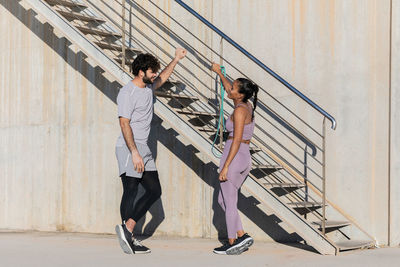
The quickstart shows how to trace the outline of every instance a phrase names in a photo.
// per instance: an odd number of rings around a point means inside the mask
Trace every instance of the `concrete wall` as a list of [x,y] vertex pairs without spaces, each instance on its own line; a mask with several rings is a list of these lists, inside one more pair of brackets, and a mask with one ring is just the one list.
[[[327,157],[328,197],[353,218],[382,244],[399,244],[399,207],[398,194],[399,172],[396,168],[398,147],[396,94],[400,83],[394,74],[400,58],[395,48],[399,46],[399,0],[393,0],[392,7],[394,16],[390,28],[390,1],[367,0],[351,1],[225,1],[185,1],[192,7],[274,70],[336,117],[339,125],[337,131],[328,131]],[[114,154],[114,144],[119,131],[116,116],[115,99],[119,85],[106,75],[64,38],[31,12],[23,1],[0,0],[0,30],[3,37],[0,41],[0,140],[1,144],[0,165],[0,228],[78,231],[110,233],[119,221],[119,203],[121,191]],[[188,146],[187,141],[175,133],[167,123],[155,117],[150,145],[156,155],[163,191],[162,200],[154,205],[144,225],[140,225],[138,231],[169,235],[215,237],[224,230],[222,214],[216,203],[216,180],[215,167]],[[298,240],[297,236],[265,207],[256,206],[251,195],[244,191],[240,195],[240,206],[244,225],[258,240]],[[320,119],[290,92],[228,46],[224,45],[224,55],[286,104],[290,105],[313,125],[320,126]],[[216,51],[220,50],[219,38],[172,1],[154,1]],[[160,47],[148,41],[144,42],[166,63],[173,52],[167,42],[182,45],[171,33],[157,29],[165,39],[140,26]],[[202,82],[212,86],[212,81],[202,65],[195,65],[200,60],[191,54],[185,63],[189,70],[177,69],[186,77],[190,69],[196,74],[188,81],[210,95]],[[185,37],[186,32],[144,0],[143,5],[174,30]],[[117,21],[119,15],[109,10],[119,10],[120,6],[115,1],[108,7],[104,1],[93,1]],[[186,40],[215,61],[220,60],[195,39],[187,34]],[[392,28],[392,78],[390,81],[390,32]],[[234,78],[240,75],[230,68]]]
[[390,233],[389,237],[390,245],[395,246],[400,244],[400,233],[398,229],[400,228],[400,214],[398,206],[400,202],[400,154],[399,155],[400,149],[400,123],[400,78],[398,74],[400,71],[400,0],[394,0],[392,3],[392,25],[391,48],[391,98],[390,137],[391,146],[390,147],[390,200],[389,204],[390,218],[389,225],[390,229]]

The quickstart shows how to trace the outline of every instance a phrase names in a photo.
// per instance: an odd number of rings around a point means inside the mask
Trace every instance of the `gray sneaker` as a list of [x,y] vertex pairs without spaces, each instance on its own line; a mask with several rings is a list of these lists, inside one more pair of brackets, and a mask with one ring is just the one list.
[[122,225],[116,225],[115,230],[118,237],[119,242],[122,249],[125,253],[129,254],[133,254],[134,252],[134,248],[131,240],[132,238],[132,233],[127,229],[125,224],[120,224]]

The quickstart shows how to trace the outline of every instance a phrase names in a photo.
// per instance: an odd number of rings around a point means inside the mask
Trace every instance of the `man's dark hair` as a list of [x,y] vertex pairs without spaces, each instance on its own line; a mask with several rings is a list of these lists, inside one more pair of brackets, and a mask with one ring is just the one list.
[[148,53],[144,54],[140,54],[136,57],[132,63],[132,74],[136,76],[137,75],[139,74],[139,70],[141,70],[146,73],[147,70],[150,69],[154,72],[157,73],[160,68],[160,63],[157,58],[152,55]]

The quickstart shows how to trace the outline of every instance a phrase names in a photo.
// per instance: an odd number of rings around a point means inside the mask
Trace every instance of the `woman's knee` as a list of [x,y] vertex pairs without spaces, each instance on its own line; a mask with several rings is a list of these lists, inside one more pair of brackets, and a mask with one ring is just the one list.
[[225,204],[225,211],[228,213],[234,213],[238,212],[237,206],[237,202],[227,201],[223,204]]
[[226,211],[226,212],[230,212],[238,210],[237,209],[237,197],[234,196],[236,195],[230,194],[229,196],[223,199],[223,204]]

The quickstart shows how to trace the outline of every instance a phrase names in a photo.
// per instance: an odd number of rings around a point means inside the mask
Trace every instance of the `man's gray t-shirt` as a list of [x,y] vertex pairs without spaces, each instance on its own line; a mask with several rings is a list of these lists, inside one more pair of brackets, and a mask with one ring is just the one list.
[[[119,90],[120,91],[117,97],[118,113],[118,117],[122,117],[130,119],[130,124],[133,134],[135,143],[143,144],[147,144],[148,137],[150,132],[151,123],[153,116],[153,94],[152,85],[148,85],[144,88],[141,88],[134,85],[132,81],[131,81]],[[126,146],[126,144],[122,132],[117,141],[116,147]]]

